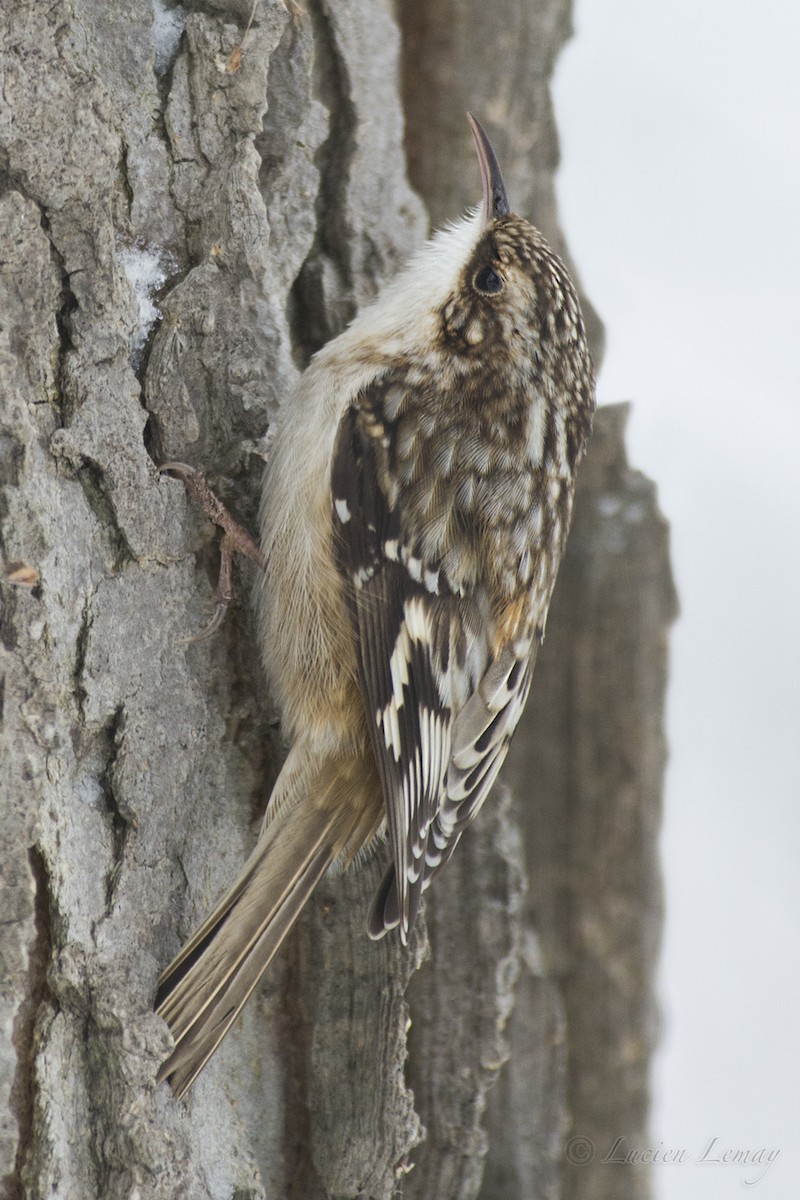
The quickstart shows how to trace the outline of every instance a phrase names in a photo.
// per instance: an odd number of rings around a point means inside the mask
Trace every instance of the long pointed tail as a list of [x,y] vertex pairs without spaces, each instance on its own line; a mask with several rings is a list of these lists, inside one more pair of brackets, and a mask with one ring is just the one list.
[[158,1080],[168,1079],[177,1097],[184,1094],[217,1048],[288,933],[301,910],[338,850],[336,834],[337,814],[310,804],[292,804],[280,810],[268,825],[237,880],[205,922],[161,976],[156,997],[156,1011],[169,1023],[176,1046],[159,1071]]

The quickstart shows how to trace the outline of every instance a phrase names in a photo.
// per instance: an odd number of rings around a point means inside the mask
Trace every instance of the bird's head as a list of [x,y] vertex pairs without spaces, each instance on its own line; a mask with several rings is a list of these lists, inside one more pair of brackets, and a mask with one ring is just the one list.
[[336,361],[355,387],[363,385],[400,359],[425,362],[439,374],[443,383],[469,382],[480,389],[480,376],[494,375],[498,387],[516,391],[534,385],[538,392],[565,400],[573,393],[578,404],[592,405],[593,376],[578,299],[566,268],[536,228],[523,218],[512,213],[499,164],[486,132],[472,114],[467,114],[477,150],[483,189],[482,204],[462,219],[434,235],[341,336],[320,354],[320,361]]
[[493,370],[537,376],[557,374],[556,384],[561,391],[573,381],[561,378],[565,374],[579,376],[591,371],[585,333],[576,293],[563,262],[553,253],[542,234],[524,218],[512,213],[498,162],[485,130],[472,115],[468,114],[479,160],[484,200],[478,212],[474,237],[454,285],[439,310],[440,336],[449,354],[460,360],[465,373],[470,372],[476,363],[483,362]]

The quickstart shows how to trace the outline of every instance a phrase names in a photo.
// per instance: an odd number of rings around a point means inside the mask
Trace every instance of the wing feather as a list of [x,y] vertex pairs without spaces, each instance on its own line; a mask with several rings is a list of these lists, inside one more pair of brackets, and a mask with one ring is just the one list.
[[397,882],[396,899],[389,888],[383,900],[387,918],[400,925],[402,937],[407,939],[417,911],[423,880],[429,831],[445,787],[452,718],[449,677],[446,669],[450,642],[449,615],[442,600],[428,592],[419,561],[399,551],[402,538],[400,518],[380,484],[379,443],[364,428],[356,407],[347,412],[338,434],[332,477],[333,507],[338,565],[348,583],[348,599],[356,636],[360,684],[387,807],[387,820]]
[[418,548],[422,540],[402,508],[403,488],[393,485],[389,464],[393,453],[391,425],[375,412],[379,397],[363,393],[343,418],[337,437],[332,470],[332,515],[337,563],[345,582],[356,644],[360,686],[384,795],[393,864],[375,900],[369,928],[374,937],[399,924],[402,940],[407,942],[424,888],[451,854],[463,830],[483,802],[501,766],[528,692],[532,657],[530,640],[504,647],[493,661],[489,653],[485,597],[450,592],[442,561],[423,561]]

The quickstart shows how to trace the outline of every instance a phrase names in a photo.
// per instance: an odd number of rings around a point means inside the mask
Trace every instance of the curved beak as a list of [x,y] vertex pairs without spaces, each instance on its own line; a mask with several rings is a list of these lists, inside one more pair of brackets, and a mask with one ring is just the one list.
[[486,132],[476,118],[468,112],[467,117],[474,139],[479,161],[483,188],[484,227],[486,227],[495,219],[510,213],[510,208],[502,175],[497,159]]

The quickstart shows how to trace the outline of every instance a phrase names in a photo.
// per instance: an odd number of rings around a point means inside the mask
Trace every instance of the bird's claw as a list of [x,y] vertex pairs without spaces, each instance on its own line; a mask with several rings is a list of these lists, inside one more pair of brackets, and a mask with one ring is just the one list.
[[218,581],[215,611],[209,623],[198,633],[191,637],[180,639],[182,644],[192,644],[210,639],[220,628],[233,597],[232,568],[234,553],[239,552],[254,560],[261,569],[265,569],[265,559],[256,542],[233,518],[225,506],[209,487],[203,475],[188,464],[175,461],[167,461],[158,466],[158,473],[171,473],[181,480],[190,496],[212,522],[222,530],[223,534],[220,546],[220,572]]

